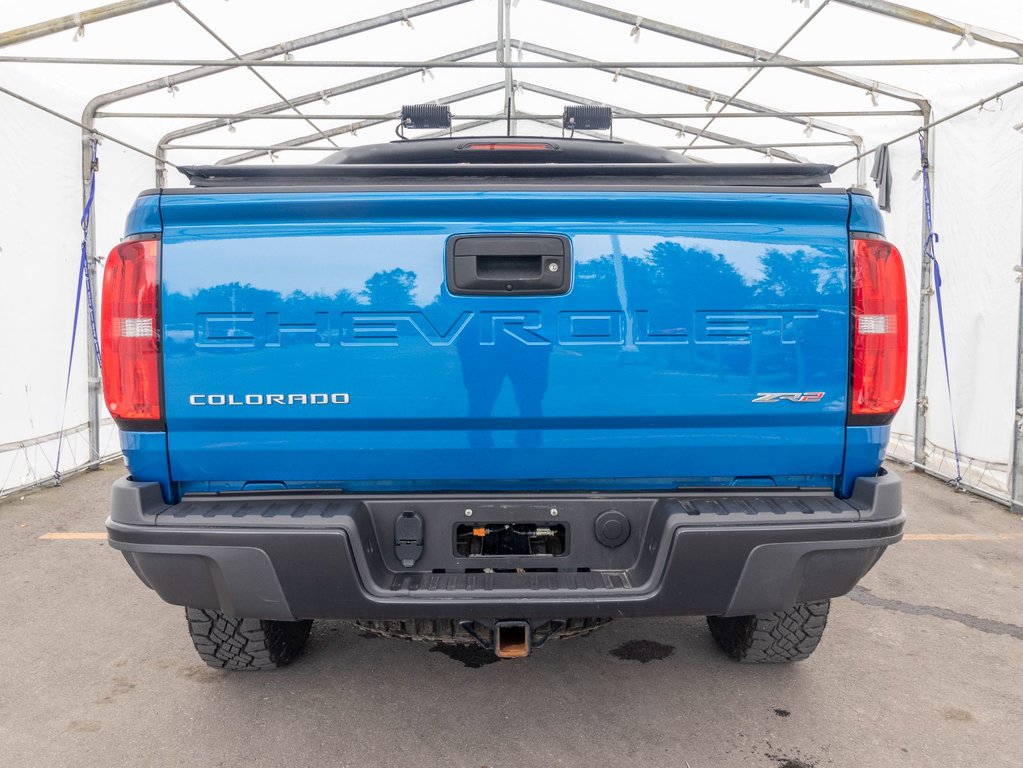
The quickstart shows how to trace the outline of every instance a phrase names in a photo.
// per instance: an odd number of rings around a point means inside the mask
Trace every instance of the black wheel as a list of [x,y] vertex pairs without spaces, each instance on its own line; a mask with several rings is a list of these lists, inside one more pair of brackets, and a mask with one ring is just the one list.
[[730,617],[707,617],[709,627],[716,644],[732,658],[743,663],[782,663],[803,660],[810,656],[819,644],[826,625],[831,600],[825,600],[800,604],[785,611],[750,616]]
[[[408,621],[354,621],[357,627],[374,635],[420,641],[462,644],[476,644],[477,640],[462,628],[456,620],[410,620]],[[550,639],[560,639],[586,635],[611,622],[609,618],[568,619],[566,624],[552,635]],[[536,628],[539,635],[546,633],[546,624]]]
[[235,618],[229,617],[218,611],[206,609],[185,608],[190,635],[196,650],[206,664],[214,668],[241,671],[254,671],[275,669],[287,665],[301,652],[308,638],[312,624],[312,620],[286,621]]

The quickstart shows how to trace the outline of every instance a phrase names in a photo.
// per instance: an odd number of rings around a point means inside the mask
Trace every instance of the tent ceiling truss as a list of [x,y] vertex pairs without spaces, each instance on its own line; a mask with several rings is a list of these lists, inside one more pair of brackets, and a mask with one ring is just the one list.
[[[653,19],[642,18],[643,29],[739,57],[739,61],[601,61],[511,38],[511,0],[497,0],[496,41],[424,61],[296,61],[290,55],[295,51],[454,7],[474,0],[433,0],[240,55],[179,0],[125,0],[6,32],[0,32],[0,48],[173,2],[233,56],[224,60],[184,59],[167,60],[0,56],[0,63],[151,64],[191,68],[94,97],[86,106],[80,124],[83,129],[83,183],[88,183],[89,147],[97,119],[179,117],[204,121],[163,135],[155,147],[158,185],[166,182],[167,151],[189,149],[246,150],[221,159],[220,163],[237,163],[288,150],[335,150],[333,138],[396,119],[399,113],[340,115],[303,113],[299,108],[335,95],[351,93],[436,68],[481,68],[502,70],[501,81],[445,97],[439,102],[453,105],[486,94],[503,91],[506,105],[503,113],[457,115],[456,119],[469,121],[452,127],[454,133],[505,121],[511,134],[522,121],[559,125],[558,116],[523,113],[515,108],[516,93],[526,91],[577,104],[604,103],[514,78],[514,70],[585,69],[599,71],[724,105],[715,113],[643,113],[612,105],[616,118],[654,124],[693,138],[682,150],[743,149],[796,163],[802,159],[785,149],[805,146],[852,147],[857,170],[857,184],[865,182],[866,160],[872,152],[852,129],[819,118],[920,116],[927,157],[931,158],[931,104],[924,95],[835,68],[992,64],[1023,65],[1023,42],[1009,35],[948,19],[886,0],[824,0],[813,15],[832,3],[984,43],[1010,52],[1009,57],[805,61]],[[803,111],[781,110],[701,87],[642,71],[646,69],[725,69],[742,67],[758,72],[768,68],[781,68],[905,102],[906,110]],[[237,113],[116,112],[99,110],[137,96],[232,70],[244,66],[278,97],[279,101]],[[680,119],[731,120],[750,117],[771,118],[813,127],[838,138],[825,142],[756,143],[676,122]],[[270,145],[246,147],[217,144],[175,143],[243,120],[304,120],[315,132]],[[266,67],[392,68],[387,72],[375,74],[322,91],[288,98],[258,71]],[[926,255],[921,262],[915,463],[922,467],[925,459],[927,368],[932,274]],[[632,26],[637,24],[636,14],[584,0],[542,0],[550,4]],[[94,356],[90,356],[90,465],[99,464],[99,376]],[[1012,504],[1023,507],[1023,429],[1017,429],[1012,472]],[[1023,339],[1021,335],[1017,403],[1017,413],[1023,414]],[[512,62],[512,49],[542,56],[542,61]],[[323,128],[317,120],[353,120],[339,127]],[[90,269],[96,269],[95,241],[88,242]],[[496,54],[493,61],[473,60],[488,53]],[[806,26],[805,22],[789,37],[788,42]],[[11,93],[38,108],[47,108]],[[1023,86],[1021,81],[1000,94]],[[996,99],[997,93],[977,103]],[[329,146],[310,146],[325,141]]]

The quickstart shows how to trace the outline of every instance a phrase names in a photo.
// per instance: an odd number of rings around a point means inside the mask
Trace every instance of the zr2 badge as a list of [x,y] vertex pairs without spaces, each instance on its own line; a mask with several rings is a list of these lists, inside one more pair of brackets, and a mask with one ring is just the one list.
[[819,402],[824,398],[825,392],[775,392],[773,393],[757,393],[757,397],[751,402],[756,403],[768,403],[786,401],[800,403],[808,403]]

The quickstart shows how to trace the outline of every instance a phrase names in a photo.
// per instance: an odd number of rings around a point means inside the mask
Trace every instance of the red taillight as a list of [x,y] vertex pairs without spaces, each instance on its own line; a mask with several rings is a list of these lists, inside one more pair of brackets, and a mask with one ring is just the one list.
[[907,365],[907,300],[904,267],[900,253],[892,244],[879,239],[854,239],[852,243],[853,265],[853,350],[850,412],[854,423],[888,423],[903,402]]
[[159,242],[151,239],[123,242],[110,252],[105,266],[102,301],[102,372],[106,406],[116,420],[157,420],[161,419],[159,375],[159,330],[157,312],[157,261]]

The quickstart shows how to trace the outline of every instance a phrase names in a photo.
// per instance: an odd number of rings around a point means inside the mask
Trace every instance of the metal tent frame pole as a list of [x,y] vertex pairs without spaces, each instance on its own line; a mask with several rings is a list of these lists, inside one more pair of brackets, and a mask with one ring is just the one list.
[[[642,24],[644,29],[742,57],[751,61],[727,63],[727,67],[780,67],[861,89],[872,90],[881,95],[914,103],[921,108],[926,100],[922,95],[898,87],[852,75],[827,69],[824,62],[808,62],[778,54],[768,61],[769,52],[750,46],[652,19],[644,18]],[[636,15],[583,0],[542,0],[547,3],[572,9],[632,26],[636,20]],[[849,61],[825,63],[831,66],[855,66]]]
[[[303,146],[321,140],[320,136],[312,134],[273,145],[267,149],[252,150],[219,160],[216,164],[233,164],[265,156],[270,151],[285,150]],[[594,100],[521,81],[517,85],[524,90],[582,104],[597,104]],[[738,149],[750,149],[766,155],[769,151],[764,144],[758,148],[745,141],[733,137],[715,133],[706,135],[708,139],[714,140]],[[505,84],[500,83],[479,88],[439,100],[440,103],[454,103],[502,89]],[[367,121],[344,126],[328,131],[332,135],[348,133],[361,128],[399,118],[396,112],[379,120]],[[633,115],[638,119],[675,130],[693,130],[688,126],[671,121]],[[773,156],[793,162],[804,162],[798,156],[779,150]],[[612,106],[612,109],[617,109],[627,113],[623,108]],[[164,150],[171,149],[173,145],[164,146]]]
[[[378,69],[384,67],[404,67],[450,69],[587,69],[585,65],[569,62],[548,62],[526,61],[508,64],[494,61],[456,62],[441,61],[430,64],[425,60],[393,59],[269,59],[261,60],[246,58],[225,60],[205,58],[137,58],[0,55],[0,63],[105,66],[188,67],[203,69],[210,67],[223,71],[239,68],[253,69],[278,68]],[[894,59],[823,59],[797,60],[782,56],[771,59],[752,59],[747,61],[695,60],[640,60],[602,61],[602,66],[616,68],[724,70],[735,69],[785,69],[824,77],[823,72],[831,73],[826,79],[868,89],[876,82],[836,71],[834,67],[860,68],[992,65],[1018,66],[1022,64],[1021,57],[978,57],[955,59],[944,57]],[[879,95],[896,96],[877,89]],[[758,51],[757,56],[768,56],[768,52]],[[544,0],[544,2],[562,2],[562,0]],[[291,52],[283,50],[279,55]]]
[[927,210],[933,203],[935,179],[934,168],[934,129],[927,126],[927,115],[924,120],[922,156],[926,158],[929,176],[929,185],[921,185],[921,249],[920,290],[918,314],[918,343],[914,435],[914,463],[926,466],[926,445],[928,398],[927,394],[931,316],[931,297],[934,293],[932,267],[928,253],[928,240],[930,236],[927,223]]
[[[194,135],[259,115],[267,116],[288,106],[284,101],[239,113],[237,119],[221,118],[170,132],[159,140],[156,153],[163,157],[170,142],[176,139]],[[335,94],[348,93],[379,83],[420,72],[420,69],[407,68],[380,74],[321,92],[308,94],[290,100],[292,104],[301,105]],[[628,69],[615,72],[622,76],[696,97],[723,100],[723,95],[700,87]],[[515,40],[509,40],[509,46],[559,60],[595,65],[603,71],[612,72],[597,61],[562,51]],[[777,117],[802,125],[809,125],[809,118],[803,118],[751,102],[736,99],[732,102],[737,108],[750,110],[762,117]],[[861,136],[849,129],[826,121],[813,121],[814,128],[849,138],[857,147],[857,154],[863,149]],[[485,44],[439,57],[431,62],[443,60],[461,60],[496,50],[500,53],[504,49],[498,44]],[[648,117],[636,111],[621,115],[631,119],[644,120]],[[163,169],[158,166],[157,185],[163,185]],[[856,182],[862,186],[865,179],[861,173]],[[672,124],[664,126],[677,131],[680,126]],[[863,111],[858,114],[871,115],[872,112]]]
[[512,0],[497,0],[499,16],[499,29],[497,61],[507,66],[504,72],[505,84],[505,110],[507,122],[506,134],[510,136],[516,134],[514,118],[516,112],[515,97],[516,91],[512,69],[508,67],[511,63],[511,14]]
[[1009,50],[1019,56],[1023,56],[1023,42],[1003,33],[955,21],[920,10],[884,0],[832,0],[836,3],[885,16],[962,37],[969,33],[976,41]]
[[[523,81],[518,84],[524,90],[548,97],[581,104],[610,106],[615,111],[632,116],[639,120],[686,134],[694,134],[698,129],[691,126],[673,121],[656,118],[644,118],[622,107],[583,97],[570,93]],[[748,149],[767,156],[770,151],[762,145],[758,146],[737,138],[717,133],[708,132],[704,134],[706,138],[739,149]],[[807,162],[804,158],[782,151],[773,153],[774,157],[792,162]]]
[[[1013,451],[1010,469],[1010,486],[1011,508],[1014,512],[1023,513],[1023,216],[1021,216],[1021,248],[1018,281],[1020,285],[1019,292],[1019,305],[1017,327],[1016,384],[1014,420],[1013,424],[1014,430]],[[1021,212],[1023,212],[1023,201],[1021,201]]]
[[[723,103],[727,97],[722,93],[691,84],[657,75],[653,75],[630,68],[616,68],[604,65],[601,62],[564,51],[523,41],[514,41],[522,50],[562,61],[590,64],[594,70],[605,72],[616,77],[622,77],[702,99]],[[806,126],[809,120],[800,115],[774,109],[765,105],[741,99],[732,99],[732,106],[755,113],[763,117],[773,117]],[[823,131],[848,137],[859,145],[863,143],[857,133],[849,128],[824,121],[814,121],[814,127]],[[918,109],[912,114],[919,114]],[[861,114],[871,114],[865,111]]]
[[[156,168],[156,184],[161,187],[166,185],[164,164],[162,160],[165,156],[168,145],[175,140],[199,134],[242,122],[252,118],[273,116],[277,113],[295,106],[301,106],[328,98],[351,93],[398,79],[420,73],[422,69],[410,68],[403,68],[374,75],[326,89],[308,93],[291,99],[261,106],[229,116],[221,117],[166,133],[157,141],[156,154],[159,158]],[[497,47],[496,43],[487,43],[450,53],[441,58],[458,60],[486,54],[494,51]],[[373,117],[359,119],[373,120]],[[393,119],[388,116],[380,119]]]
[[[270,152],[282,151],[301,147],[323,139],[317,134],[310,134],[305,136],[298,137],[274,144],[268,150],[253,150],[218,160],[215,164],[222,165],[230,165],[266,156]],[[437,104],[452,104],[503,90],[505,82],[501,81],[471,89],[444,97],[436,100]],[[382,119],[363,121],[344,125],[327,131],[329,136],[337,136],[355,132],[367,127],[399,119],[401,114],[397,111]]]
[[[822,13],[829,4],[830,0],[822,0],[821,4],[811,11],[799,25],[768,58],[768,61],[774,60],[795,38],[811,24],[816,17]],[[723,103],[718,113],[723,111],[734,102],[749,85],[765,71],[762,67],[754,70],[744,81]],[[688,144],[692,148],[716,120],[716,113],[711,115],[699,133],[694,136]],[[682,155],[685,156],[687,149],[683,148]]]
[[[173,0],[176,6],[235,58],[241,58],[242,55],[221,36],[192,11],[180,0]],[[261,82],[281,100],[287,102],[293,111],[298,115],[302,114],[296,105],[290,102],[287,96],[275,86],[255,67],[246,67],[251,74]],[[322,130],[310,118],[304,119],[314,130]],[[324,138],[333,143],[329,137]]]
[[24,27],[0,33],[0,48],[88,25],[92,23],[133,13],[172,2],[172,0],[123,0],[99,7],[77,13],[67,15]]

